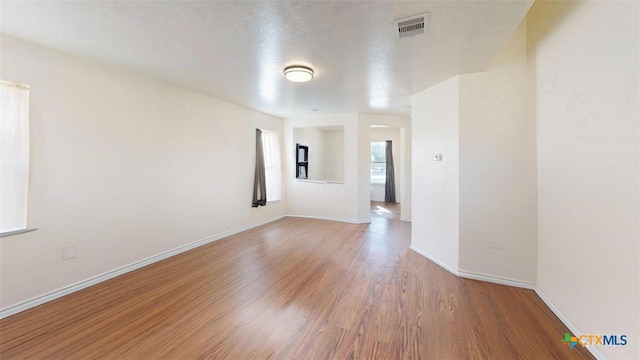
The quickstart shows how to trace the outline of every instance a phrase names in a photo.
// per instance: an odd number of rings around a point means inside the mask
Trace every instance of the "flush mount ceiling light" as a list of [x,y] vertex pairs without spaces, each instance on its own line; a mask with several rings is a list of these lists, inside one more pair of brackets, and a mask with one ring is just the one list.
[[303,66],[297,65],[289,66],[284,69],[284,75],[287,80],[294,82],[306,82],[312,79],[314,72],[311,68]]

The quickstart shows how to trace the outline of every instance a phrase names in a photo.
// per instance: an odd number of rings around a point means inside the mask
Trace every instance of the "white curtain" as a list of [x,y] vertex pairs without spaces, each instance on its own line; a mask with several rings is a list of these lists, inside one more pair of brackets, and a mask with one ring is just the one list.
[[264,159],[266,183],[267,202],[276,201],[281,200],[282,185],[281,172],[281,156],[278,136],[275,132],[264,130],[262,130],[262,136],[264,155]]
[[0,233],[26,229],[27,225],[27,201],[29,178],[29,87],[26,85],[0,80]]

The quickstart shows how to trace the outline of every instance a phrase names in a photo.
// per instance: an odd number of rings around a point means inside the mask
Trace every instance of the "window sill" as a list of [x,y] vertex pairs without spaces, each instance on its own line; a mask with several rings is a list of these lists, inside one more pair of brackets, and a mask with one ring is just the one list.
[[337,181],[332,181],[316,180],[304,179],[300,178],[296,178],[297,181],[300,182],[307,183],[326,184],[336,184],[343,185],[344,183],[345,182]]
[[0,234],[0,238],[5,237],[7,237],[22,234],[38,230],[37,228],[31,228],[33,229],[26,228],[28,229],[23,229],[19,230],[9,231],[1,233]]

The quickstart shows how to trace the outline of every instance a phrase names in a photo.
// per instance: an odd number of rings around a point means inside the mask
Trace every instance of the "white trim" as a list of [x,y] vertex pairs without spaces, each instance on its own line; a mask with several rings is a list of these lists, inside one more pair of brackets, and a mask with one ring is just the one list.
[[296,182],[307,183],[321,184],[326,185],[326,184],[333,185],[344,185],[344,182],[340,181],[333,181],[319,180],[315,180],[303,178],[296,178]]
[[524,281],[520,280],[503,277],[495,276],[463,270],[458,271],[459,276],[464,278],[494,283],[498,284],[527,289],[534,290],[536,286],[534,283]]
[[457,270],[449,266],[443,262],[437,259],[429,254],[418,248],[413,245],[410,245],[410,249],[423,256],[429,260],[435,263],[446,270],[453,274],[457,276],[460,276]]
[[25,229],[14,230],[12,231],[0,232],[0,238],[23,234],[26,233],[38,230],[37,228],[23,228]]
[[500,284],[503,285],[528,289],[532,290],[537,286],[533,283],[509,278],[490,275],[463,270],[458,270],[453,268],[411,244],[410,249],[425,257],[451,273],[459,277],[476,280]]
[[[539,297],[545,304],[560,320],[574,335],[578,336],[579,334],[583,334],[551,301],[544,293],[541,288],[536,284],[533,289]],[[606,360],[605,356],[593,346],[584,346],[596,359],[602,360]]]
[[356,224],[367,224],[371,222],[370,220],[366,220],[346,219],[339,218],[323,217],[314,216],[300,215],[295,215],[289,214],[284,216],[287,216],[285,217],[299,218],[303,218],[321,220],[333,221],[340,222]]
[[30,86],[28,84],[12,81],[1,79],[0,80],[0,84],[6,85],[9,86],[16,87],[23,90],[29,90],[30,88]]
[[32,298],[10,306],[0,309],[0,319],[4,318],[75,292],[97,284],[151,264],[221,239],[282,219],[284,215],[276,218],[240,227],[211,236],[161,253],[132,263],[106,272],[84,280],[41,295]]

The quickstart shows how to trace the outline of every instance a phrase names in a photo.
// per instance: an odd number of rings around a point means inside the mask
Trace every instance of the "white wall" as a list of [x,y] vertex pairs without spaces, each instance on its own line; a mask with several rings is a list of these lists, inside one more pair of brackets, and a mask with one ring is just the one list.
[[[354,165],[358,163],[358,114],[336,114],[332,115],[316,115],[303,118],[288,118],[284,120],[284,147],[285,151],[284,174],[284,182],[286,189],[286,215],[296,216],[313,217],[350,222],[365,222],[369,221],[368,212],[366,218],[360,217],[358,205],[358,168]],[[295,179],[295,144],[293,138],[293,129],[303,127],[315,127],[317,126],[344,126],[344,183],[339,184],[319,182],[300,181]]]
[[[639,358],[640,349],[636,340],[640,335],[640,107],[640,4],[636,2],[544,2],[535,4],[527,19],[517,30],[490,70],[482,73],[460,75],[412,96],[414,211],[412,247],[451,270],[463,275],[476,274],[537,284],[542,295],[577,334],[627,334],[628,346],[598,346],[590,349],[609,358]],[[456,238],[457,193],[449,186],[459,180],[460,184],[459,201],[460,238]],[[444,161],[440,163],[430,161],[432,153],[444,153]],[[457,169],[457,144],[460,150],[459,175]],[[459,241],[459,260],[454,256]]]
[[326,180],[324,172],[324,155],[326,150],[323,135],[323,131],[312,127],[307,127],[305,128],[298,128],[294,129],[294,144],[307,145],[309,149],[308,154],[308,169],[307,178],[317,180]]
[[527,24],[524,20],[487,72],[460,75],[460,251],[459,271],[534,283],[536,278],[536,229],[536,136],[535,121],[528,111],[527,62]]
[[[458,267],[459,215],[459,132],[458,128],[459,118],[459,95],[460,77],[456,76],[412,96],[412,170],[413,197],[412,202],[412,247],[450,270],[456,271]],[[433,154],[443,154],[443,161],[432,161]]]
[[324,180],[336,182],[344,182],[344,158],[345,160],[344,151],[344,146],[345,140],[343,131],[337,131],[325,130],[323,133],[324,152],[323,163],[323,168]]
[[[284,216],[284,201],[256,209],[251,207],[253,180],[256,126],[282,134],[282,120],[221,101],[8,37],[2,36],[1,78],[31,84],[31,171],[29,209],[29,226],[39,228],[34,232],[0,239],[1,266],[0,304],[2,308],[180,246],[237,228]],[[76,246],[77,259],[62,261],[62,248]]]
[[294,143],[308,146],[308,179],[321,181],[340,182],[344,182],[344,160],[345,156],[344,149],[344,131],[319,127],[299,127],[293,129],[294,139]]
[[[401,145],[400,130],[399,128],[371,128],[370,133],[370,140],[371,142],[392,140],[392,150],[394,158],[394,173],[396,181],[396,200],[398,203],[402,203],[400,190],[402,182],[402,179],[400,171],[400,165],[402,164],[402,160],[400,154]],[[385,184],[370,184],[371,190],[371,201],[385,201]]]
[[[529,114],[526,21],[520,25],[488,71],[457,76],[413,96],[412,101],[413,109],[412,118],[414,167],[413,171],[414,195],[412,245],[416,250],[437,261],[455,273],[470,276],[512,281],[534,285],[536,278],[536,135],[534,118]],[[432,161],[433,154],[443,154],[443,161]]]
[[400,129],[401,144],[403,144],[401,152],[403,155],[404,161],[401,162],[400,167],[400,173],[402,178],[402,182],[400,190],[400,197],[402,202],[401,211],[401,220],[410,222],[412,218],[412,142],[411,121],[407,118],[408,126]]
[[357,150],[357,163],[353,164],[357,169],[357,206],[359,218],[370,220],[371,205],[370,204],[370,191],[369,187],[370,179],[370,125],[363,114],[357,114]]
[[640,358],[640,298],[639,169],[640,155],[639,132],[639,75],[640,11],[638,2],[608,2],[540,2],[535,4],[529,16],[529,44],[537,98],[536,114],[538,137],[538,285],[553,304],[580,332],[592,334],[628,334],[628,346],[599,346],[595,348],[608,358]]

